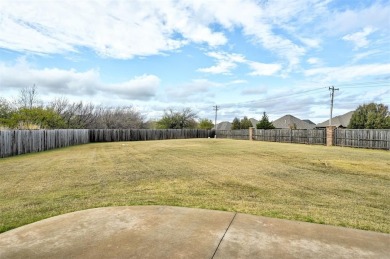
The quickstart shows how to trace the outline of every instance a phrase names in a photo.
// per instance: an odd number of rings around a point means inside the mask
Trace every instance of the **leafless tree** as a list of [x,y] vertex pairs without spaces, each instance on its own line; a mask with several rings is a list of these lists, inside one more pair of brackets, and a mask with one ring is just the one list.
[[17,101],[16,100],[17,107],[22,108],[26,108],[30,109],[34,107],[40,106],[42,103],[39,99],[37,88],[35,84],[32,86],[24,88],[21,90],[20,91]]
[[60,98],[56,98],[51,102],[49,104],[49,108],[50,108],[58,114],[61,115],[67,110],[69,105],[69,101],[67,98],[63,97],[58,97]]
[[146,126],[144,121],[145,119],[143,115],[132,107],[127,107],[123,107],[107,108],[102,108],[99,116],[100,126],[101,128],[118,129],[134,129],[143,128]]

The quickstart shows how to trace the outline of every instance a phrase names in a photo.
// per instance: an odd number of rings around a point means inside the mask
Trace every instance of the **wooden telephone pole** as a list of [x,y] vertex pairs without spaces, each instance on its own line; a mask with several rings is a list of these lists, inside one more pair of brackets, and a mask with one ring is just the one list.
[[334,88],[334,86],[330,87],[329,86],[329,90],[331,91],[331,102],[330,115],[329,126],[333,125],[332,124],[332,116],[333,110],[334,96],[334,92],[335,90],[339,90],[339,88]]

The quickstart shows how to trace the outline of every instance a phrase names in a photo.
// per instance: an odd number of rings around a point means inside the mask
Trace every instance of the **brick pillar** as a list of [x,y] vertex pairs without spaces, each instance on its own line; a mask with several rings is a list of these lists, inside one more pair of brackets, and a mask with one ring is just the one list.
[[254,140],[254,127],[250,127],[249,130],[249,140]]
[[326,129],[326,145],[329,146],[333,146],[334,141],[334,137],[336,126],[327,126]]

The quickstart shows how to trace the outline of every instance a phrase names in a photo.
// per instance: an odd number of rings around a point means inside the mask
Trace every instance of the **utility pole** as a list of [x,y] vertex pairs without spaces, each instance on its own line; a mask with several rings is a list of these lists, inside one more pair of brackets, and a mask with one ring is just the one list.
[[217,111],[218,111],[220,107],[216,105],[217,106],[213,106],[213,108],[215,111],[215,137],[216,139],[217,124]]
[[329,87],[329,89],[331,92],[330,94],[331,98],[331,102],[330,115],[329,126],[333,125],[332,124],[332,116],[333,110],[334,94],[335,89],[336,91],[340,89],[338,88],[334,88],[334,86],[331,87]]

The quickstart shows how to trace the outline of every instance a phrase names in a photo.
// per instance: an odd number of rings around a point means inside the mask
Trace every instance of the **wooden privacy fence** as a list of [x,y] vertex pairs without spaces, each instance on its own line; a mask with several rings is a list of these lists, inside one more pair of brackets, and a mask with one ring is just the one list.
[[277,142],[290,143],[315,144],[326,145],[326,133],[324,129],[310,129],[312,130],[306,129],[271,129],[267,130],[261,129],[254,129],[254,140],[265,141]]
[[[294,143],[317,144],[326,145],[326,133],[324,129],[307,130],[297,129],[299,130],[285,129],[271,129],[267,130],[261,129],[254,129],[253,140],[277,142]],[[217,138],[225,138],[236,139],[249,140],[249,130],[245,129],[241,130],[217,130]]]
[[0,157],[4,157],[17,155],[34,152],[38,152],[58,148],[81,144],[89,143],[89,131],[84,129],[79,129],[75,130],[71,129],[62,129],[58,130],[8,130],[0,131]]
[[90,138],[90,142],[102,142],[125,141],[138,141],[155,140],[176,139],[199,138],[207,138],[213,136],[213,131],[209,130],[191,129],[163,129],[159,130],[147,129],[96,129],[92,130],[89,130]]
[[385,149],[390,150],[390,129],[335,129],[334,145],[339,146],[354,147],[376,149]]
[[233,139],[248,140],[249,138],[249,133],[248,129],[244,129],[240,130],[217,130],[216,133],[217,138],[226,138]]
[[46,150],[65,147],[69,146],[94,142],[132,141],[147,140],[179,139],[192,138],[205,138],[214,136],[214,131],[208,130],[184,129],[155,130],[137,129],[111,129],[99,130],[77,129],[60,129],[58,130],[0,130],[0,158],[28,153],[44,151]]

